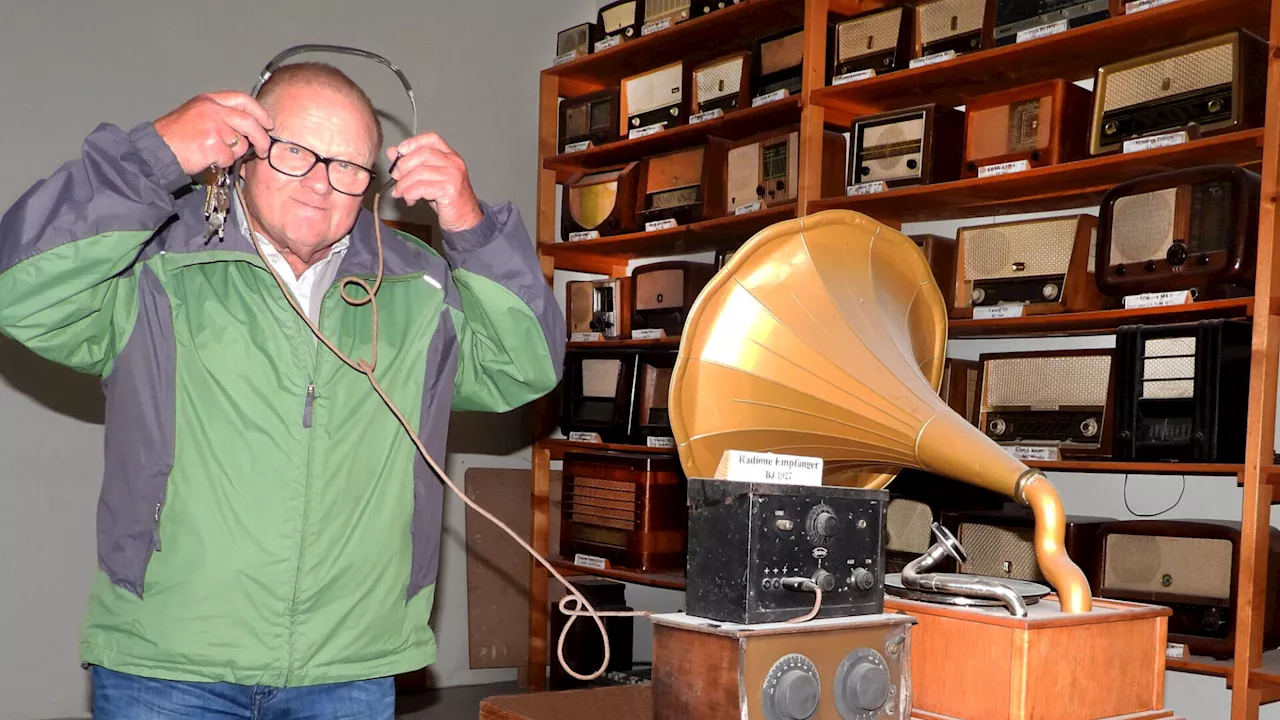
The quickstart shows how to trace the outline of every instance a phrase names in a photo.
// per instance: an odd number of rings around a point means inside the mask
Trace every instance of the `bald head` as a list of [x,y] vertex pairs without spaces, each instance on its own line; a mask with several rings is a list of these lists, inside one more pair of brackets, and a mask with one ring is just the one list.
[[276,110],[276,103],[282,91],[287,88],[305,87],[327,90],[336,93],[357,106],[367,116],[371,135],[375,140],[375,154],[379,152],[383,142],[383,134],[373,104],[364,91],[342,71],[328,64],[316,62],[302,62],[285,65],[275,70],[259,90],[256,100],[274,117]]

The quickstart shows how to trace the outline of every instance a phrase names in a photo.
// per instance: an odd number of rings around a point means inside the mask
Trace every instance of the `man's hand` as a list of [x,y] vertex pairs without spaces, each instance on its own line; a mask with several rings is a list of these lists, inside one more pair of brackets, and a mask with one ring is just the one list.
[[442,229],[448,232],[459,232],[476,226],[483,218],[483,213],[470,182],[465,162],[440,136],[432,132],[427,132],[404,141],[397,147],[388,148],[387,156],[394,164],[391,175],[397,182],[391,195],[402,199],[411,206],[419,200],[426,200],[437,214]]
[[250,95],[236,91],[200,94],[154,122],[156,130],[174,153],[183,169],[189,175],[194,175],[213,165],[224,168],[229,167],[253,145],[259,157],[266,157],[271,142],[266,131],[274,126],[266,110]]

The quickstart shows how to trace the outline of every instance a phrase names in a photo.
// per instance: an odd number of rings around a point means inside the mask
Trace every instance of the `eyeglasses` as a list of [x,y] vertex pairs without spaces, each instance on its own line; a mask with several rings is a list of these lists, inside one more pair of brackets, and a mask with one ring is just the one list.
[[361,197],[371,183],[374,170],[346,160],[325,157],[303,146],[269,135],[271,142],[268,153],[268,161],[271,167],[286,175],[294,177],[305,177],[318,162],[325,165],[328,182],[333,189],[342,194]]

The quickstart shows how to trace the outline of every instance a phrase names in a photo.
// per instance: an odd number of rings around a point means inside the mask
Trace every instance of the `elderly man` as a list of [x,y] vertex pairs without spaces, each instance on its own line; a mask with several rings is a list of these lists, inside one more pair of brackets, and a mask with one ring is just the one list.
[[[349,358],[371,358],[371,307],[349,305],[340,295],[340,278],[377,275],[376,220],[362,205],[382,139],[370,101],[349,78],[329,66],[307,63],[279,68],[257,97],[229,91],[199,96],[157,120],[128,130],[101,125],[83,143],[81,154],[27,191],[0,221],[0,329],[42,356],[102,378],[107,398],[105,469],[98,516],[98,568],[82,632],[83,661],[92,670],[95,718],[391,718],[393,707],[392,675],[425,667],[437,654],[430,619],[437,573],[443,486],[363,374],[349,367],[312,334],[300,310]],[[450,408],[503,412],[547,394],[561,379],[565,323],[515,207],[478,202],[462,159],[438,136],[426,132],[385,151],[394,164],[395,196],[410,204],[427,200],[438,214],[447,261],[424,244],[383,227],[385,276],[378,291],[377,380],[442,465]],[[223,237],[206,240],[203,189],[190,192],[191,176],[212,165],[228,167],[245,158]],[[298,304],[291,306],[268,263]]]

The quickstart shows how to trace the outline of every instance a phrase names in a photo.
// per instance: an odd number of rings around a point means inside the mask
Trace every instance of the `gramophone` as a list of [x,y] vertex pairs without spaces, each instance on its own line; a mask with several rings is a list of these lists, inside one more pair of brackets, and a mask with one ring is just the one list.
[[[1014,458],[938,396],[946,361],[947,309],[927,261],[910,237],[859,213],[837,209],[782,222],[760,231],[737,250],[698,296],[684,328],[671,385],[670,420],[679,457],[689,482],[715,477],[727,452],[742,451],[822,459],[823,485],[882,491],[902,469],[914,468],[984,488],[1028,506],[1035,516],[1035,556],[1047,585],[1025,586],[967,575],[932,572],[934,564],[965,551],[939,524],[938,542],[895,579],[914,599],[890,594],[893,583],[885,577],[884,611],[914,618],[909,634],[914,676],[904,690],[913,694],[904,718],[915,708],[933,718],[1169,718],[1162,706],[1168,608],[1092,598],[1087,577],[1064,551],[1065,511],[1058,493],[1045,475]],[[754,700],[786,689],[817,688],[812,717],[837,717],[826,696],[852,698],[838,671],[805,654],[821,640],[793,632],[794,641],[775,640],[772,651],[792,653],[776,661],[777,685],[753,688],[746,674],[736,674],[664,672],[666,653],[680,648],[669,640],[655,645],[654,710],[698,694],[745,698],[741,717],[773,717]],[[699,553],[718,553],[727,558],[739,550],[730,542],[694,543],[698,531],[690,515],[689,591],[698,580],[692,574]],[[751,647],[740,630],[737,648]],[[886,677],[867,668],[861,677]],[[986,685],[999,690],[973,692]]]

